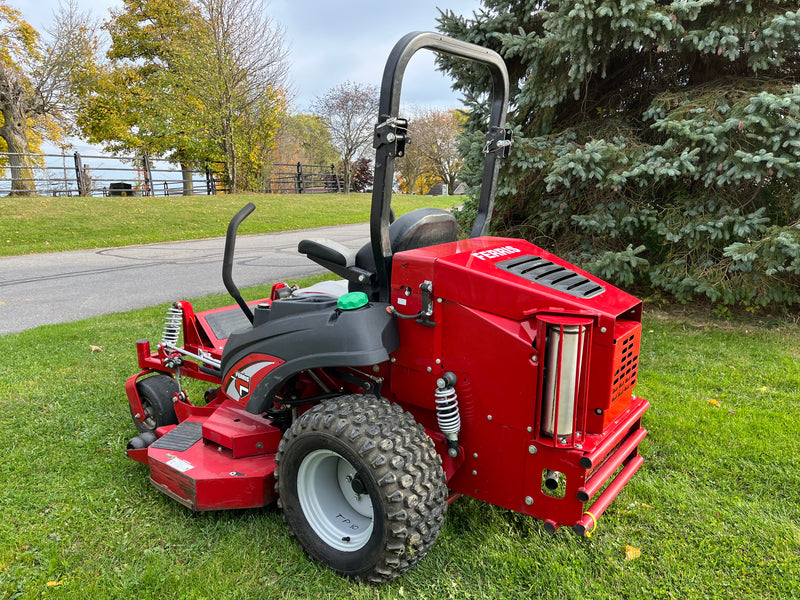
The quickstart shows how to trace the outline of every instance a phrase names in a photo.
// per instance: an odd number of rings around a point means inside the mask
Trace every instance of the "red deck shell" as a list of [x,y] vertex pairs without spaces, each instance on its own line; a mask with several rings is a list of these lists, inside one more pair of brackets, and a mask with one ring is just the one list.
[[162,492],[186,506],[198,511],[262,507],[275,499],[273,474],[275,469],[274,454],[234,458],[230,450],[219,445],[200,441],[184,451],[178,451],[148,447],[148,462],[151,482]]

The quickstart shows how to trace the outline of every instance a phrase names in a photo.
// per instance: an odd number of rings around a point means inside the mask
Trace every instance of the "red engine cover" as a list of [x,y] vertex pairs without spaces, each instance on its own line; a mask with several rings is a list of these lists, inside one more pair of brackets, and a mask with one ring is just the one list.
[[[484,237],[398,253],[393,260],[391,301],[400,314],[413,315],[426,310],[432,314],[426,319],[399,319],[401,348],[394,354],[389,384],[390,397],[411,410],[416,419],[432,430],[438,429],[434,397],[438,378],[447,370],[455,374],[461,421],[459,442],[465,453],[465,462],[448,484],[452,490],[560,524],[578,525],[584,517],[584,501],[590,479],[600,459],[612,455],[616,467],[631,464],[624,477],[629,477],[640,463],[634,464],[639,442],[623,445],[637,433],[647,403],[634,397],[640,332],[641,301],[527,242],[515,239]],[[545,360],[549,327],[576,327],[580,324],[582,335],[575,380],[574,415],[569,435],[547,436],[542,425],[546,375]],[[548,471],[558,471],[566,480],[554,496],[546,491],[542,480]],[[420,286],[429,281],[433,292],[425,293]],[[614,455],[614,447],[624,446],[625,455]]]

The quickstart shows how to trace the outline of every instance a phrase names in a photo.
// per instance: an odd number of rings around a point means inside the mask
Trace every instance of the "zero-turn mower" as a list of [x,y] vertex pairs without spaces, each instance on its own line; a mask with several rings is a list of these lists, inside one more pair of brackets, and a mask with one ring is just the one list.
[[[323,240],[302,240],[297,250],[344,279],[300,290],[283,283],[274,284],[269,298],[246,303],[232,279],[236,229],[254,208],[251,203],[234,216],[227,231],[222,278],[236,305],[195,313],[187,300],[170,306],[162,339],[154,351],[147,339],[136,342],[140,371],[125,383],[133,420],[140,433],[128,443],[128,456],[148,465],[151,483],[161,492],[196,511],[261,507],[277,500],[288,525],[307,554],[345,576],[375,584],[391,580],[424,558],[439,534],[448,504],[462,494],[541,519],[549,532],[566,525],[582,536],[597,525],[597,520],[643,462],[637,450],[647,431],[640,424],[649,402],[635,396],[643,304],[635,298],[525,240],[487,236],[499,166],[512,141],[505,124],[509,80],[503,60],[493,51],[431,33],[410,33],[391,52],[384,73],[374,143],[376,154],[369,243],[358,250]],[[404,154],[409,123],[398,116],[401,82],[409,58],[422,47],[484,64],[492,75],[493,92],[477,218],[469,238],[459,240],[454,215],[440,209],[418,209],[390,222],[394,159]],[[187,377],[209,382],[203,402],[190,402],[181,383]]]

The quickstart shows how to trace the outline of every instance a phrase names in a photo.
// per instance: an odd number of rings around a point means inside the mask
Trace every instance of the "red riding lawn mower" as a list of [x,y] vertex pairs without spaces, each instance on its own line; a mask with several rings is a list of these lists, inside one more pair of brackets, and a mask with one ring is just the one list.
[[[375,584],[393,579],[422,559],[438,536],[448,504],[462,494],[541,519],[549,532],[565,524],[581,535],[596,527],[597,520],[643,462],[637,450],[646,433],[640,422],[650,404],[632,394],[637,378],[642,302],[524,240],[487,236],[499,164],[512,140],[505,124],[509,81],[502,57],[489,50],[428,32],[404,36],[392,50],[384,73],[374,142],[376,156],[370,227],[371,242],[356,251],[326,240],[302,240],[297,250],[345,279],[300,290],[280,282],[273,285],[270,298],[245,303],[231,276],[237,228],[254,207],[251,203],[233,217],[227,232],[222,278],[236,305],[198,313],[184,300],[169,309],[162,339],[153,353],[147,339],[136,342],[140,372],[127,381],[126,390],[139,435],[128,443],[128,456],[148,465],[154,487],[195,511],[262,507],[278,499],[286,521],[307,554],[345,576]],[[401,81],[409,59],[421,47],[482,63],[491,71],[494,90],[477,219],[469,239],[458,240],[455,218],[447,211],[421,208],[390,222],[394,158],[403,155],[408,123],[398,116]],[[180,383],[187,376],[212,384],[201,406],[190,403]]]

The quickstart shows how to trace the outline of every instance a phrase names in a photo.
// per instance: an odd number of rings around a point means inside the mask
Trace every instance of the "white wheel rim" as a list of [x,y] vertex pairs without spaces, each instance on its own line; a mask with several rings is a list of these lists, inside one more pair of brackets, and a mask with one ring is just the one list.
[[356,551],[365,546],[371,535],[373,526],[373,507],[369,494],[355,494],[351,482],[356,473],[356,469],[338,453],[328,450],[316,450],[305,457],[300,465],[297,476],[297,487],[298,499],[305,518],[314,532],[329,546],[341,551]]

